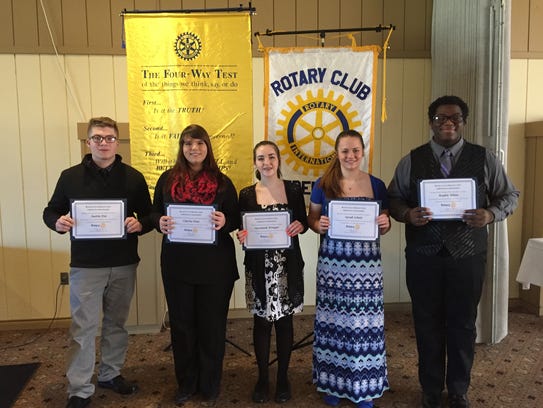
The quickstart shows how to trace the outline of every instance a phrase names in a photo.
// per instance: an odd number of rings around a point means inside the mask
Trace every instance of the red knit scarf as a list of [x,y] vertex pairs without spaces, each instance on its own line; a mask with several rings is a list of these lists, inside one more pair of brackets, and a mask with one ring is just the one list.
[[174,179],[171,188],[171,195],[175,202],[186,202],[209,205],[215,200],[218,185],[217,181],[206,172],[203,171],[192,181],[189,176],[185,175],[183,186],[180,182],[180,176],[177,175]]

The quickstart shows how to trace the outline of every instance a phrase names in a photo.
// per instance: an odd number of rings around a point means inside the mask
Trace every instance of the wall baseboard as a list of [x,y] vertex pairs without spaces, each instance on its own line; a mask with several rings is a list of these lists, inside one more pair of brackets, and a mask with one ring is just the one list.
[[69,328],[71,323],[71,318],[58,318],[51,323],[51,319],[20,320],[4,321],[0,321],[0,331],[15,330],[38,330],[47,329],[51,325],[51,328]]
[[[50,320],[38,320],[0,321],[0,331],[15,330],[40,330],[45,329],[51,325],[51,328],[70,328],[71,318],[61,318],[55,320],[52,324]],[[518,298],[511,298],[509,301],[509,308],[519,311],[537,315],[539,311],[526,302]],[[161,329],[161,325],[126,326],[130,334],[135,334],[158,333]],[[411,312],[411,303],[405,302],[401,303],[386,303],[384,306],[386,312]],[[252,318],[252,314],[246,309],[229,309],[228,315],[228,319]],[[315,306],[304,306],[304,310],[296,315],[315,315]]]

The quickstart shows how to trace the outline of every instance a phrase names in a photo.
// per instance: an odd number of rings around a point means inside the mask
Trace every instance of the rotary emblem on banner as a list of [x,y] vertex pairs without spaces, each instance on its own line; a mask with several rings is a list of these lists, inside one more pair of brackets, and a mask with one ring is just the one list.
[[341,131],[358,128],[361,124],[358,112],[352,108],[352,103],[348,101],[344,103],[344,95],[335,96],[334,91],[329,91],[325,97],[324,90],[319,89],[316,96],[310,91],[306,92],[305,97],[301,95],[296,95],[295,99],[287,102],[288,107],[281,111],[282,117],[277,120],[278,129],[276,133],[278,145],[285,162],[293,169],[306,175],[321,176],[328,164],[335,156],[334,146],[336,137]]
[[186,60],[192,60],[196,58],[201,52],[202,46],[200,39],[195,33],[186,32],[178,35],[176,39],[174,47],[176,53],[181,59]]

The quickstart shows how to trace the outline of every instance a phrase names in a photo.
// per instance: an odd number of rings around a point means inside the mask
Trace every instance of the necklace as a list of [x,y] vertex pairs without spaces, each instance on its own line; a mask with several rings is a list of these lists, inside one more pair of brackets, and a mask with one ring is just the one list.
[[356,179],[352,180],[343,179],[343,184],[344,188],[350,191],[359,184],[360,180]]

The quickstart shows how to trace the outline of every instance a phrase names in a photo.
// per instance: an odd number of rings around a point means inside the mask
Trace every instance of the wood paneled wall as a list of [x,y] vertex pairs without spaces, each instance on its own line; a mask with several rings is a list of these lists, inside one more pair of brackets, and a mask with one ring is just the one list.
[[526,216],[523,223],[522,243],[524,247],[530,238],[534,238],[543,237],[543,214],[541,210],[543,207],[543,185],[542,181],[543,175],[543,121],[526,124],[526,173],[524,203],[524,212]]
[[511,0],[512,5],[511,10],[511,24],[512,28],[511,37],[511,57],[522,59],[543,59],[543,0]]
[[[122,47],[122,20],[119,14],[124,10],[175,10],[227,8],[249,7],[249,1],[231,0],[18,0],[0,0],[0,49],[0,53],[54,53],[51,36],[60,54],[122,55],[126,52]],[[264,33],[268,30],[304,30],[369,27],[395,25],[396,29],[392,37],[390,57],[403,57],[428,58],[430,54],[432,0],[252,0],[251,5],[257,10],[252,19],[252,31]],[[265,46],[282,46],[319,45],[319,36],[315,34],[310,37],[298,35],[261,37]],[[389,31],[359,33],[354,36],[359,44],[382,44]],[[326,45],[350,45],[348,38],[338,38],[336,34],[326,34]],[[253,56],[259,56],[257,40],[253,44]]]
[[[0,53],[54,53],[52,37],[60,54],[122,55],[126,52],[122,47],[122,20],[120,15],[123,10],[176,10],[222,8],[248,7],[249,1],[231,0],[0,0]],[[429,58],[431,47],[432,0],[252,0],[251,5],[257,10],[252,19],[253,32],[265,33],[267,29],[274,30],[303,30],[366,27],[391,24],[396,27],[389,52],[390,58]],[[543,59],[543,24],[536,23],[543,20],[543,0],[511,0],[512,6],[511,19],[513,28],[511,38],[511,58]],[[295,46],[318,45],[317,35],[308,36],[289,36],[261,37],[265,46]],[[359,44],[383,44],[385,33],[366,32],[354,35]],[[337,39],[335,34],[327,34],[326,45],[346,45],[350,42],[345,38]],[[257,40],[253,45],[253,56],[259,56]]]
[[[77,130],[77,122],[84,122],[91,116],[108,115],[120,122],[128,122],[128,99],[125,56],[62,56],[21,54],[0,56],[0,91],[4,97],[0,101],[0,123],[4,124],[3,147],[0,151],[0,190],[4,192],[0,200],[0,322],[50,318],[53,314],[60,272],[68,270],[70,241],[68,237],[48,230],[43,223],[41,215],[62,170],[80,162],[82,150]],[[430,98],[431,64],[430,59],[392,59],[388,65],[387,83],[389,88],[387,107],[389,121],[380,123],[380,103],[375,113],[376,123],[375,127],[373,173],[388,183],[399,160],[411,148],[424,142],[428,136],[425,113]],[[128,324],[141,327],[159,325],[164,309],[161,287],[159,260],[161,236],[154,231],[141,237],[139,251],[142,260],[138,269],[137,290]],[[382,241],[385,281],[385,303],[410,302],[405,285],[403,227],[397,223]],[[305,305],[315,305],[315,271],[319,236],[309,231],[300,238],[306,264],[305,273]],[[264,133],[264,109],[262,105],[264,84],[263,58],[253,58],[254,123],[253,142],[262,140]],[[245,309],[243,270],[243,252],[236,245],[238,266],[242,277],[236,284],[230,307],[234,309]],[[68,291],[62,289],[60,317],[69,317]],[[70,80],[70,89],[64,82],[64,71]],[[381,96],[380,83],[376,93]]]
[[[125,56],[64,56],[58,62],[55,56],[23,55],[0,55],[0,91],[4,97],[0,101],[0,121],[3,125],[3,147],[0,151],[0,188],[3,192],[0,203],[0,321],[43,319],[53,316],[55,296],[60,271],[66,271],[69,263],[69,240],[48,230],[42,223],[41,214],[62,169],[79,162],[82,153],[75,125],[91,116],[111,115],[121,122],[128,122]],[[429,135],[425,113],[430,98],[431,62],[427,59],[394,59],[389,61],[387,78],[388,90],[387,104],[388,119],[384,124],[377,120],[375,131],[373,173],[388,183],[400,158],[412,148],[424,142]],[[515,60],[512,66],[510,132],[508,172],[517,186],[523,191],[524,179],[524,122],[543,120],[543,94],[534,91],[542,86],[543,64],[538,61]],[[164,310],[159,269],[160,237],[153,232],[144,236],[140,245],[142,261],[138,276],[138,290],[129,323],[141,326],[158,324]],[[382,240],[385,281],[385,302],[390,304],[410,301],[405,286],[404,244],[403,225],[394,222],[392,230]],[[514,281],[522,252],[521,242],[522,210],[521,205],[509,222],[511,261],[511,297],[518,297],[518,292]],[[256,57],[254,63],[254,141],[261,140],[264,133],[264,113],[262,104],[263,80],[263,60]],[[315,288],[314,278],[317,240],[316,234],[309,232],[302,237],[302,246],[306,260],[306,305],[314,304]],[[231,308],[244,309],[244,283],[242,278],[236,285]],[[63,291],[60,313],[63,318],[69,315],[67,291]],[[58,63],[69,75],[72,91],[66,88]],[[242,272],[243,253],[238,250],[238,266]],[[380,118],[379,103],[375,117]]]
[[[48,230],[42,223],[41,214],[62,169],[78,163],[82,154],[75,125],[91,116],[108,115],[123,123],[128,121],[126,62],[119,45],[120,29],[118,9],[164,9],[239,6],[239,2],[220,0],[212,1],[86,0],[43,0],[49,21],[59,45],[60,58],[50,54],[51,48],[40,0],[0,0],[0,122],[2,126],[2,146],[0,156],[0,322],[47,319],[53,316],[60,271],[66,271],[69,263],[69,240]],[[259,0],[252,3],[257,9],[253,31],[342,27],[395,24],[397,29],[392,38],[392,55],[402,56],[389,61],[387,75],[387,123],[376,122],[373,173],[388,183],[399,159],[413,147],[425,141],[429,134],[424,113],[429,102],[431,81],[430,34],[431,0]],[[523,190],[525,154],[524,123],[543,120],[543,61],[536,56],[543,48],[533,33],[543,27],[542,0],[513,0],[513,48],[535,57],[511,60],[510,113],[508,171],[517,186]],[[143,237],[140,251],[142,258],[138,279],[138,292],[134,300],[130,323],[142,326],[159,324],[164,310],[159,269],[160,237],[153,232]],[[392,231],[383,238],[383,258],[385,266],[385,299],[387,303],[408,302],[409,298],[405,287],[403,227],[395,222]],[[262,105],[263,61],[255,52],[253,90],[254,140],[261,140],[264,133],[264,114]],[[522,251],[521,241],[522,211],[521,205],[509,222],[511,258],[511,297],[518,297],[518,287],[514,282]],[[314,278],[317,238],[310,231],[301,238],[306,260],[306,304],[314,304]],[[312,41],[302,36],[291,38],[279,36],[262,39],[265,45],[313,45]],[[244,289],[242,280],[236,284],[231,308],[244,308]],[[69,316],[67,290],[61,290],[59,317]],[[362,42],[379,42],[380,38],[366,38]],[[238,251],[238,264],[242,269],[242,253]],[[380,117],[379,103],[376,118]],[[414,58],[419,53],[425,58]]]
[[[522,231],[522,245],[523,251],[530,238],[538,238],[543,237],[543,214],[540,209],[543,208],[543,184],[541,181],[543,177],[543,121],[526,123],[525,130],[526,141],[525,156],[525,181],[523,213],[524,212]],[[536,285],[532,285],[528,290],[522,290],[519,294],[520,298],[529,310],[541,316],[543,308],[543,288]]]
[[[59,272],[69,270],[69,237],[50,231],[42,222],[42,214],[62,170],[81,162],[81,145],[77,135],[77,122],[86,122],[90,116],[111,116],[121,122],[128,122],[126,58],[122,56],[62,56],[19,54],[14,55],[0,54],[0,94],[4,97],[0,101],[0,118],[3,147],[0,151],[0,189],[3,193],[0,200],[0,321],[16,321],[52,318],[57,307],[59,317],[69,316],[69,300],[67,287],[61,287],[58,295]],[[138,268],[137,287],[128,324],[142,327],[159,325],[164,310],[161,290],[162,286],[156,253],[160,240],[154,232],[140,238],[140,255],[142,259]],[[64,79],[69,77],[69,87]]]

